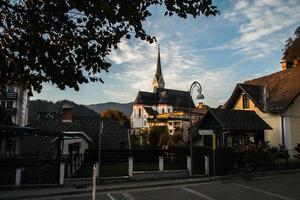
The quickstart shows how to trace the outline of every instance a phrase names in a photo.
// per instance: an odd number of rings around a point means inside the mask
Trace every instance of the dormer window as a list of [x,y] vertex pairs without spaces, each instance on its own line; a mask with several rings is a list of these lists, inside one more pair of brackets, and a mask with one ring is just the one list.
[[250,101],[249,97],[245,94],[242,95],[243,99],[243,109],[247,109],[250,108]]

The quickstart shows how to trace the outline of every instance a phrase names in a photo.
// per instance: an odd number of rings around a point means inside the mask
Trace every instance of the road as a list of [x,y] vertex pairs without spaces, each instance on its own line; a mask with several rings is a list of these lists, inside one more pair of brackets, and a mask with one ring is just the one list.
[[[134,189],[123,191],[107,192],[97,193],[96,198],[98,200],[197,200],[195,199],[204,200],[277,200],[300,200],[300,173],[295,174],[288,174],[269,177],[265,177],[249,180],[244,180],[240,179],[224,181],[192,184],[184,185],[160,187],[156,187],[140,189]],[[91,200],[91,195],[84,194],[80,195],[57,197],[53,198],[56,200]]]

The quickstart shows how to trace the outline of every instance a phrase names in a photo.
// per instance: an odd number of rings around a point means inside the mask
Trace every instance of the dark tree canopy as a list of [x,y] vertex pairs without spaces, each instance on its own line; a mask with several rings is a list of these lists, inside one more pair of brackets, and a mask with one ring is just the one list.
[[128,40],[132,36],[151,43],[155,41],[154,37],[145,32],[142,22],[146,20],[150,15],[149,7],[153,5],[160,5],[165,7],[166,9],[164,14],[169,16],[176,14],[184,19],[189,15],[196,17],[202,15],[208,16],[218,14],[219,12],[212,2],[212,0],[182,0],[178,1],[172,0],[0,0],[0,86],[16,84],[22,84],[27,88],[32,88],[39,92],[42,88],[42,82],[49,82],[57,86],[61,89],[69,87],[79,91],[79,85],[83,83],[99,81],[103,82],[101,78],[101,73],[108,70],[111,65],[105,58],[111,52],[112,48],[116,48],[122,37],[126,37]]
[[122,125],[127,128],[130,128],[130,119],[120,111],[118,110],[111,109],[107,109],[101,113],[102,118],[103,117],[107,117],[112,118],[114,119]]
[[295,31],[294,36],[286,40],[286,46],[285,46],[283,59],[287,59],[285,60],[292,62],[294,60],[298,60],[300,63],[300,25]]

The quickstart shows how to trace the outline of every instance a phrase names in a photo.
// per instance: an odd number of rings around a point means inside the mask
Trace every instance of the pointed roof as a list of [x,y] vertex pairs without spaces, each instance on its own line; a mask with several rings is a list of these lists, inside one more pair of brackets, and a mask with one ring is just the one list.
[[160,83],[164,85],[164,81],[162,73],[161,65],[160,52],[160,45],[158,45],[158,50],[157,65],[156,72],[154,77],[154,81],[156,79],[157,82],[160,86],[159,82]]
[[160,53],[160,45],[158,45],[158,50],[157,65],[156,74],[154,74],[158,77],[157,78],[161,76],[162,76],[161,66]]
[[[268,112],[280,112],[284,111],[292,104],[295,99],[300,93],[300,67],[292,67],[292,68],[274,73],[269,75],[265,76],[252,80],[247,81],[243,84],[238,84],[236,88],[229,99],[225,104],[225,108],[233,108],[241,92],[241,91],[247,94],[256,105],[263,111],[264,105]],[[264,99],[263,90],[265,86],[267,95],[265,101]]]

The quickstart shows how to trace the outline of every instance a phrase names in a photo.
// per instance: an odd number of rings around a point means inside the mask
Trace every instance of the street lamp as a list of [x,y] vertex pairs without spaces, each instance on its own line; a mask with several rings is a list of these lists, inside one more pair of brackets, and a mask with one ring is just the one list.
[[199,82],[195,81],[191,84],[189,91],[190,96],[189,101],[189,110],[190,108],[189,117],[189,143],[191,164],[190,169],[190,173],[192,177],[193,173],[193,150],[192,145],[193,147],[192,138],[192,122],[191,118],[192,114],[192,105],[191,107],[192,93],[195,88],[197,92],[196,100],[197,99],[204,99],[204,95],[202,93],[202,88]]

